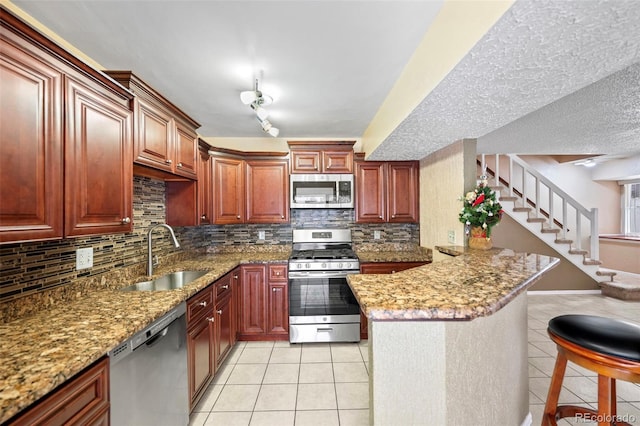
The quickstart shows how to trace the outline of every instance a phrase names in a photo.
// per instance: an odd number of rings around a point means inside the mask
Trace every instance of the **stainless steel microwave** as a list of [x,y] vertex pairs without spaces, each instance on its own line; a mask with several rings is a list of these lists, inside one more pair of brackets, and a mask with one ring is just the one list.
[[352,174],[291,174],[290,179],[291,208],[354,208],[354,180]]

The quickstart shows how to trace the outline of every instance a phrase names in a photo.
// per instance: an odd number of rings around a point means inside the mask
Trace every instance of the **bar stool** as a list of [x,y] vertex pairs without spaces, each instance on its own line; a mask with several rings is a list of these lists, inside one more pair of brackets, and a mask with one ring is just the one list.
[[[558,353],[542,420],[542,426],[556,426],[556,421],[562,418],[582,416],[582,419],[597,420],[598,426],[615,425],[632,425],[617,419],[615,380],[619,379],[640,384],[640,325],[625,321],[589,315],[563,315],[551,319],[548,324],[548,333],[551,339],[557,345]],[[598,374],[598,410],[570,405],[557,406],[566,367],[567,359]]]

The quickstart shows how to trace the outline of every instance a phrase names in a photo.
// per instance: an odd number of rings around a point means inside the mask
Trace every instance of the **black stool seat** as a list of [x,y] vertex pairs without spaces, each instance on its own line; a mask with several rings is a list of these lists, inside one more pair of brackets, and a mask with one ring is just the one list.
[[570,342],[595,352],[636,362],[640,362],[640,325],[621,320],[588,315],[563,315],[551,319],[548,324],[548,330],[554,334]]

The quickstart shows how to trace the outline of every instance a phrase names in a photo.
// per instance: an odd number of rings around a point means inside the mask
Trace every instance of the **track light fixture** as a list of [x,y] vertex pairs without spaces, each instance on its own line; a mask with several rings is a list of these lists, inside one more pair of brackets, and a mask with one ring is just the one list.
[[269,115],[268,111],[264,107],[273,103],[273,99],[271,96],[264,94],[259,90],[258,83],[258,78],[255,82],[254,90],[250,91],[244,91],[240,93],[240,98],[242,103],[250,106],[252,110],[256,113],[257,118],[261,125],[264,131],[274,137],[277,137],[279,133],[279,129],[272,126],[272,124],[266,119]]

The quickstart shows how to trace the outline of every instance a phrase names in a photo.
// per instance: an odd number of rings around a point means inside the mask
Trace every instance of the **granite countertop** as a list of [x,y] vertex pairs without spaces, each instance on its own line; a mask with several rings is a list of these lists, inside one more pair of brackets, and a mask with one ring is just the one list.
[[489,250],[467,250],[458,256],[389,275],[371,274],[356,274],[347,276],[348,281],[362,309],[370,320],[468,320],[493,314],[508,303],[532,284],[544,273],[558,264],[559,260],[552,257],[528,253],[518,253],[508,249],[494,248]]
[[154,277],[178,270],[206,270],[210,272],[183,288],[168,291],[146,292],[122,292],[117,289],[145,279],[144,275],[131,279],[113,280],[71,302],[59,303],[53,307],[0,324],[0,423],[4,422],[48,393],[85,368],[122,342],[183,301],[187,299],[242,263],[284,262],[289,258],[289,252],[245,252],[199,255],[174,262],[169,266],[161,266],[154,272]]
[[362,244],[355,247],[355,251],[361,263],[376,262],[432,262],[432,250],[421,246],[409,244],[388,244]]

